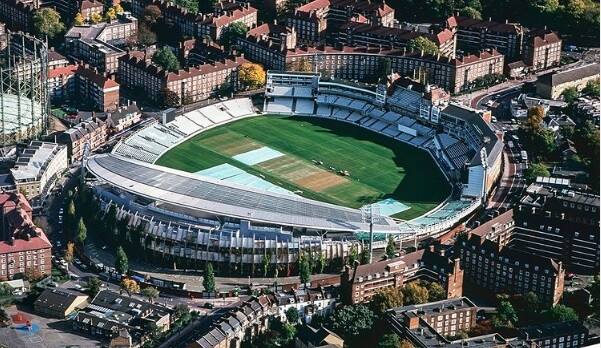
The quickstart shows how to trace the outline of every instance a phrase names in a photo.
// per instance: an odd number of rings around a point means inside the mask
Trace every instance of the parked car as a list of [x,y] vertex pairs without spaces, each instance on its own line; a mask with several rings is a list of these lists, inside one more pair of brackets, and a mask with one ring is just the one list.
[[203,308],[209,309],[213,309],[215,307],[213,303],[207,302],[203,304]]

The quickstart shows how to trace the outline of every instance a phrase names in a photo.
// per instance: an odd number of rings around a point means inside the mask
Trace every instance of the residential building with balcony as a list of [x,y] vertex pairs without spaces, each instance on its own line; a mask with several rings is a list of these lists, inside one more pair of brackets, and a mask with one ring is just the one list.
[[561,57],[562,41],[557,33],[545,28],[543,29],[528,31],[524,37],[523,52],[523,60],[525,64],[535,71],[544,70],[559,66]]
[[518,23],[511,23],[506,20],[504,23],[491,21],[490,19],[486,20],[473,19],[468,17],[453,16],[446,19],[446,27],[456,33],[457,41],[457,48],[469,52],[477,52],[486,49],[495,49],[506,57],[508,61],[521,58],[525,29]]

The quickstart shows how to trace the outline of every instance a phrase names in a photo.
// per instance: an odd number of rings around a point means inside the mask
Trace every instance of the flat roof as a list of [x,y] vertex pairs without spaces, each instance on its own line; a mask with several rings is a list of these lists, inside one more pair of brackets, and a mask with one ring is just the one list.
[[[101,181],[137,195],[158,201],[184,207],[202,212],[258,222],[286,226],[302,227],[335,231],[369,231],[369,224],[365,223],[359,210],[316,201],[297,196],[287,195],[265,191],[231,183],[227,183],[220,180],[142,162],[112,154],[103,154],[91,157],[87,162],[87,168]],[[389,217],[379,216],[374,225],[374,231],[385,232],[399,231],[397,224]]]

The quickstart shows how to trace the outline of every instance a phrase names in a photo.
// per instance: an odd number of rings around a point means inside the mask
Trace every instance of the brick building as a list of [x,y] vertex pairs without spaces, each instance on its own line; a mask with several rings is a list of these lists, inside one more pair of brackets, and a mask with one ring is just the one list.
[[256,26],[257,22],[257,10],[249,5],[249,3],[240,3],[232,0],[228,0],[217,3],[214,14],[202,15],[196,24],[197,26],[196,37],[202,37],[209,36],[213,40],[219,41],[224,33],[230,25],[237,22],[242,23],[248,28],[252,28]]
[[598,80],[600,77],[600,65],[597,63],[576,67],[567,70],[550,72],[543,75],[539,76],[536,82],[536,94],[541,97],[549,99],[559,99],[565,89],[572,87],[582,90],[586,85],[590,81]]
[[126,54],[126,52],[120,48],[133,40],[137,40],[137,35],[138,23],[136,18],[125,12],[109,23],[102,23],[91,25],[75,26],[68,30],[65,36],[65,49],[69,56],[83,61],[93,67],[104,73],[113,73],[117,71],[118,67],[118,58]]
[[0,21],[4,22],[7,28],[14,31],[29,31],[32,25],[33,15],[36,8],[31,2],[19,0],[4,0],[0,2]]
[[297,32],[299,36],[299,42],[313,44],[323,42],[328,30],[333,31],[337,30],[339,26],[344,24],[352,20],[358,19],[363,22],[376,26],[393,27],[395,11],[383,1],[358,0],[314,0],[295,9],[294,14],[287,19],[287,25],[293,27]]
[[523,60],[525,64],[535,71],[539,70],[543,70],[559,66],[561,57],[562,40],[557,33],[546,29],[528,31],[524,38],[523,51]]
[[106,143],[107,137],[107,123],[97,118],[93,118],[81,122],[65,131],[57,136],[57,142],[67,145],[69,158],[72,163],[82,159],[84,153],[85,143],[89,144],[90,151],[94,150]]
[[518,23],[510,23],[506,21],[503,23],[486,20],[473,19],[468,17],[453,16],[446,19],[446,27],[456,33],[457,39],[457,48],[469,52],[477,52],[486,49],[494,49],[505,55],[508,60],[519,59],[522,55],[522,48],[524,37],[524,28]]
[[430,249],[421,250],[389,260],[363,265],[357,265],[353,268],[347,266],[341,276],[341,290],[343,301],[347,303],[357,303],[368,302],[374,294],[383,289],[391,287],[399,288],[408,282],[420,279],[440,283],[447,292],[447,297],[452,298],[461,296],[463,291],[463,272],[460,268],[458,259],[448,258],[445,247],[439,246],[437,250],[433,245]]
[[238,74],[238,68],[247,61],[242,57],[237,57],[189,68],[181,69],[176,72],[166,71],[148,61],[142,52],[131,52],[120,58],[119,71],[119,82],[127,88],[143,90],[147,97],[157,103],[162,102],[162,95],[164,90],[168,90],[176,94],[179,99],[180,103],[189,102],[194,102],[206,99],[218,91],[221,86],[228,85],[234,90],[239,89]]
[[95,0],[83,0],[79,2],[78,11],[86,21],[89,21],[93,14],[102,15],[104,11],[104,5],[102,2]]
[[9,280],[18,275],[22,276],[26,274],[34,276],[43,276],[51,273],[51,245],[44,232],[41,228],[35,225],[32,219],[32,208],[23,194],[19,193],[0,193],[0,213],[2,217],[2,241],[0,241],[0,280]]
[[599,259],[600,234],[599,219],[599,207],[600,197],[596,195],[532,184],[527,190],[524,196],[514,210],[514,216],[516,224],[513,240],[513,244],[526,252],[555,259],[563,262],[568,271],[577,273],[596,274],[600,268]]
[[461,266],[464,271],[465,288],[481,292],[484,288],[492,294],[506,293],[511,294],[524,294],[531,292],[537,294],[542,304],[548,306],[558,304],[563,293],[565,271],[561,262],[550,258],[523,251],[511,246],[515,225],[513,218],[513,213],[511,210],[458,237],[455,246],[455,254],[461,259]]
[[55,102],[75,101],[88,103],[94,110],[106,112],[116,110],[119,105],[120,91],[119,84],[109,78],[85,65],[77,65],[72,64],[65,66],[60,66],[53,69],[49,70],[47,83],[50,97]]
[[392,27],[376,26],[368,24],[351,21],[340,26],[338,31],[332,33],[333,41],[342,46],[362,47],[371,46],[380,46],[386,49],[393,49],[406,48],[410,41],[419,37],[424,37],[435,43],[438,48],[441,55],[449,57],[455,57],[456,41],[455,33],[448,29],[444,29],[437,33],[426,33]]

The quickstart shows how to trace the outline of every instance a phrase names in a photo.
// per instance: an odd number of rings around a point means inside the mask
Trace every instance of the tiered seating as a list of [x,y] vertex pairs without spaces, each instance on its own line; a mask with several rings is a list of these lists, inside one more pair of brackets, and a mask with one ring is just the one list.
[[201,127],[184,116],[177,116],[175,120],[169,123],[168,127],[174,130],[181,132],[187,136],[199,131],[203,127]]
[[270,95],[275,96],[281,96],[292,97],[293,95],[293,87],[277,86],[275,86],[270,94]]
[[307,98],[312,97],[312,88],[310,87],[294,87],[293,94],[296,97],[303,97]]
[[399,135],[400,131],[397,129],[395,125],[389,125],[388,127],[383,130],[383,133],[393,138]]
[[376,118],[382,118],[385,113],[385,112],[377,108],[374,107],[372,108],[367,109],[366,113],[370,116]]
[[231,116],[227,113],[219,108],[219,107],[215,105],[211,105],[198,110],[206,117],[214,123],[219,124],[231,119]]
[[355,110],[361,111],[365,108],[366,104],[364,101],[356,100],[354,100],[347,106]]
[[390,112],[387,112],[381,117],[385,120],[391,123],[396,123],[397,121],[400,117],[401,116],[397,114],[389,111]]
[[355,122],[362,118],[363,117],[359,114],[353,111],[347,119],[348,121]]
[[388,126],[388,123],[382,121],[376,120],[376,122],[369,127],[374,130],[379,132],[381,131]]
[[243,98],[239,99],[235,99],[226,101],[221,104],[225,107],[226,111],[234,118],[248,115],[255,114],[254,107],[251,100],[247,98]]
[[318,105],[318,107],[316,113],[317,116],[330,117],[332,113],[332,108],[328,105]]
[[206,128],[214,125],[214,123],[197,110],[193,111],[185,114],[184,116],[202,128]]
[[143,149],[135,148],[124,143],[119,143],[115,148],[114,152],[123,156],[124,156],[148,163],[152,163],[158,156],[154,154],[147,152]]
[[403,125],[407,127],[413,128],[414,123],[415,125],[415,120],[405,116],[403,116],[396,122],[399,124]]
[[340,108],[334,108],[333,111],[332,115],[333,117],[338,119],[343,120],[347,119],[351,113],[351,111]]
[[276,97],[273,102],[269,102],[267,106],[267,111],[269,112],[284,113],[292,113],[292,110],[293,98],[278,98]]
[[471,202],[465,201],[455,200],[457,201],[450,201],[445,204],[441,207],[435,211],[430,213],[425,216],[420,217],[411,221],[413,223],[424,225],[429,225],[441,222],[450,219],[458,214],[465,209],[470,206]]
[[297,113],[304,114],[313,114],[314,110],[314,101],[311,99],[297,99],[296,102],[295,112]]
[[344,97],[338,97],[334,102],[335,105],[339,106],[348,107],[352,100],[348,98]]

